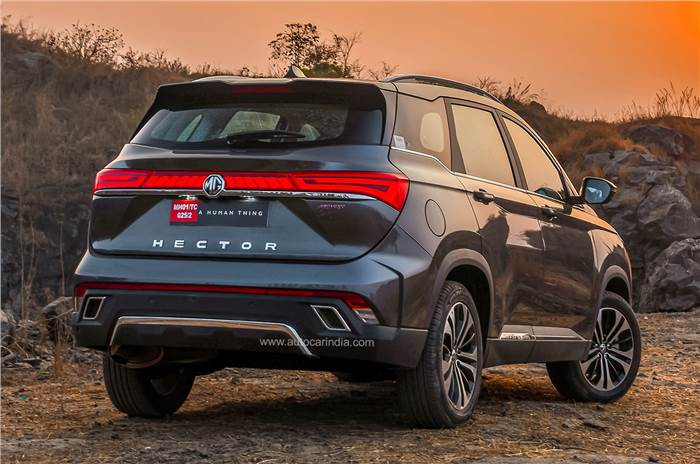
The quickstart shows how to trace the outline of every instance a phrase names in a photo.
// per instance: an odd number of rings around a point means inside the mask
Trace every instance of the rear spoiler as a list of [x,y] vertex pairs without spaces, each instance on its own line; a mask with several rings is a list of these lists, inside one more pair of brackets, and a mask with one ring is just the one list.
[[246,79],[225,77],[225,78],[210,78],[194,81],[159,85],[154,101],[131,135],[132,140],[145,124],[158,110],[176,105],[224,103],[245,94],[256,94],[262,96],[266,94],[309,93],[342,94],[352,96],[363,91],[368,95],[375,93],[375,98],[381,98],[386,103],[387,117],[393,119],[395,99],[383,98],[381,91],[385,90],[396,92],[396,87],[392,84],[377,82],[346,79],[279,78],[265,78]]

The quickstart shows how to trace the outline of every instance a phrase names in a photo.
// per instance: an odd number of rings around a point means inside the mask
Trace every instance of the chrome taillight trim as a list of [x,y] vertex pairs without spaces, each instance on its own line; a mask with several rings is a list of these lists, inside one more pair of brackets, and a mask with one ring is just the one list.
[[[366,200],[370,200],[381,201],[367,195],[336,192],[281,191],[277,190],[233,190],[225,189],[218,196],[253,198],[258,197],[262,198],[267,197],[297,198],[353,201]],[[114,196],[137,195],[178,196],[199,196],[204,197],[208,196],[202,190],[182,189],[103,189],[93,192],[97,196]]]

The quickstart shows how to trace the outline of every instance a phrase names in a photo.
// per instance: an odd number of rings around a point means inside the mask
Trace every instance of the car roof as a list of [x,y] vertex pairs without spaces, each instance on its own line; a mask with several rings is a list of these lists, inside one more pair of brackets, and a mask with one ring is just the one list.
[[295,81],[324,82],[332,82],[348,84],[354,84],[373,85],[385,90],[396,91],[396,88],[392,84],[380,81],[359,79],[341,78],[291,78],[249,77],[221,75],[223,76],[210,76],[193,80],[192,82],[207,82],[216,81],[225,82],[231,84],[241,84],[245,83],[250,84],[271,84],[284,85]]
[[441,97],[459,99],[477,103],[497,109],[530,127],[523,119],[494,96],[483,90],[471,85],[443,78],[423,75],[408,74],[389,77],[381,81],[372,80],[341,78],[291,78],[247,77],[230,75],[212,76],[197,79],[191,82],[209,82],[216,81],[231,84],[272,84],[282,85],[297,81],[324,82],[333,82],[349,84],[374,85],[384,90],[392,91],[428,100],[434,100]]

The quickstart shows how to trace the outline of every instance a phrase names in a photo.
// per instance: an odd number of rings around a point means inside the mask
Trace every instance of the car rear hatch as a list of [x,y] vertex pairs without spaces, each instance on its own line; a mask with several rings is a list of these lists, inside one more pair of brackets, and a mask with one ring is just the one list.
[[303,80],[241,80],[196,82],[161,87],[153,105],[118,158],[96,176],[89,241],[94,252],[110,254],[328,261],[354,259],[369,251],[387,234],[399,215],[409,187],[407,179],[388,161],[388,140],[393,122],[394,93],[368,83]]

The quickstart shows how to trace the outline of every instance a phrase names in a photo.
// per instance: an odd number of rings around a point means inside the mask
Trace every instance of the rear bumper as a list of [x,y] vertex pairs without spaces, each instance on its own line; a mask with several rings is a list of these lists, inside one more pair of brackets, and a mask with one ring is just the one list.
[[[405,278],[423,273],[430,264],[430,256],[414,242],[401,248],[409,251],[409,255],[370,254],[360,259],[345,263],[322,264],[221,260],[121,257],[87,253],[76,271],[75,285],[86,283],[93,287],[87,290],[84,297],[105,297],[95,319],[85,319],[81,313],[74,314],[73,325],[78,345],[105,350],[111,346],[152,346],[255,354],[278,353],[326,364],[335,360],[363,361],[398,367],[414,367],[419,360],[427,333],[424,327],[402,327],[403,287]],[[369,324],[363,321],[344,299],[335,294],[350,292],[365,298],[380,324]],[[330,330],[313,310],[312,305],[334,307],[347,326],[347,330]],[[281,292],[236,292],[235,288],[286,289]],[[234,290],[221,291],[225,286]]]
[[[120,290],[95,288],[87,291],[84,298],[105,297],[95,319],[85,319],[81,313],[74,313],[73,328],[78,345],[100,349],[118,346],[148,346],[229,352],[270,353],[292,355],[327,362],[331,359],[365,361],[400,367],[412,367],[418,362],[426,336],[426,330],[365,324],[341,299],[334,298],[197,292]],[[349,330],[340,331],[328,329],[314,311],[311,305],[324,305],[334,307],[346,323]]]

